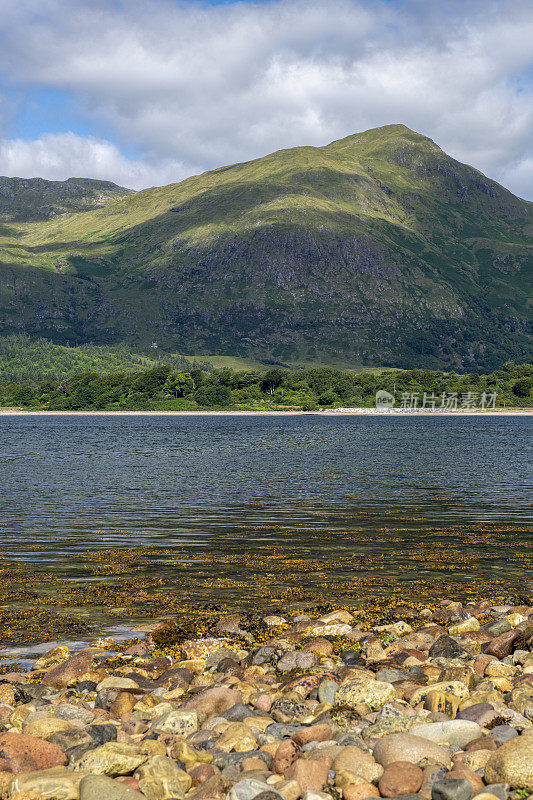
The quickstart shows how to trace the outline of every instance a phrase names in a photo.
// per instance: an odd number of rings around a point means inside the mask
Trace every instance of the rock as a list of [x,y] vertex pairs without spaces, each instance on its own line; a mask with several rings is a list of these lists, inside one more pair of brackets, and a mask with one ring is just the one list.
[[214,775],[198,786],[190,791],[187,795],[187,800],[223,800],[226,795],[220,775]]
[[179,710],[168,712],[161,716],[154,719],[151,726],[155,729],[171,733],[176,736],[185,738],[198,729],[198,715],[196,711],[192,710]]
[[131,774],[148,759],[148,754],[139,746],[125,743],[109,742],[83,755],[75,764],[71,765],[73,769],[95,774],[106,774],[112,777]]
[[449,744],[454,745],[462,749],[470,742],[480,737],[482,733],[481,727],[475,722],[464,720],[449,720],[451,721],[437,722],[414,726],[411,730],[412,735],[419,736],[429,740],[438,744]]
[[423,774],[423,781],[419,791],[419,795],[427,800],[431,800],[433,784],[445,777],[446,771],[444,767],[437,765],[425,767]]
[[371,710],[375,711],[381,709],[385,703],[396,698],[397,695],[393,685],[389,683],[376,681],[365,676],[346,682],[341,685],[335,696],[335,706],[345,706],[349,708],[354,708],[362,704],[368,705]]
[[341,753],[335,757],[333,768],[337,773],[343,770],[353,773],[369,783],[377,782],[381,777],[383,773],[383,767],[378,764],[372,754],[364,751],[354,745],[350,745],[345,747]]
[[56,733],[72,731],[76,728],[68,721],[50,716],[33,720],[23,726],[23,732],[29,736],[36,737],[40,739],[46,739],[50,736]]
[[80,800],[143,800],[144,795],[125,785],[104,775],[88,775],[83,777],[79,785],[79,796]]
[[495,638],[487,645],[483,647],[484,653],[495,656],[500,660],[509,655],[513,652],[515,643],[521,638],[521,633],[516,628],[500,635]]
[[418,792],[422,784],[424,775],[423,771],[417,766],[410,762],[398,761],[388,765],[380,779],[378,784],[380,793],[382,797],[392,798],[401,795],[409,794]]
[[467,754],[463,762],[467,768],[475,772],[479,770],[483,772],[484,768],[490,757],[492,751],[484,749],[477,750],[474,750]]
[[327,782],[329,773],[329,765],[327,759],[300,759],[296,761],[285,771],[284,776],[286,780],[295,780],[300,785],[302,792],[309,791],[320,791]]
[[184,771],[170,758],[166,756],[156,755],[144,763],[134,775],[139,781],[139,788],[143,795],[154,800],[166,800],[166,798],[183,798],[192,786],[192,778]]
[[182,642],[180,646],[182,659],[186,660],[205,659],[212,653],[217,651],[231,644],[230,640],[226,638],[205,638],[207,639],[190,640]]
[[462,658],[468,656],[468,652],[449,636],[443,633],[429,649],[429,654],[431,658],[443,657],[451,659],[454,658]]
[[302,652],[308,652],[315,653],[319,656],[324,657],[330,656],[333,652],[333,644],[327,639],[321,637],[317,637],[304,645],[302,648]]
[[449,768],[451,764],[450,756],[444,748],[426,739],[410,734],[399,733],[387,736],[377,742],[373,751],[373,755],[377,763],[385,767],[396,761],[409,761],[416,764],[426,759]]
[[432,790],[432,800],[469,800],[472,796],[472,788],[469,782],[465,780],[445,778],[435,783]]
[[289,671],[295,669],[309,669],[318,663],[318,657],[314,652],[292,651],[285,654],[277,663],[277,668],[281,671]]
[[25,734],[17,734],[8,732],[0,734],[0,770],[12,773],[30,772],[38,770],[43,770],[68,764],[68,759],[63,749],[56,745]]
[[494,741],[499,744],[504,744],[516,738],[519,734],[517,730],[513,727],[508,725],[498,725],[491,729],[489,733],[490,738]]
[[411,706],[416,706],[420,703],[425,703],[429,694],[436,692],[447,694],[463,699],[469,698],[469,690],[462,681],[439,681],[439,682],[422,687],[414,691],[409,700]]
[[533,793],[533,735],[523,735],[504,744],[492,754],[485,767],[485,782],[490,783],[498,783],[502,782],[509,783],[512,788],[525,790]]
[[[238,781],[232,788],[227,796],[228,800],[252,800],[265,792],[271,792],[272,788],[265,782],[252,778],[245,778],[245,779]],[[281,795],[275,793],[276,796],[281,800]]]
[[483,782],[480,776],[463,764],[463,765],[454,766],[453,770],[444,775],[446,779],[465,780],[470,784],[472,793],[474,794],[483,790],[484,786]]
[[44,670],[58,663],[66,660],[69,656],[69,651],[68,647],[63,645],[55,647],[43,655],[35,662],[34,669],[37,670]]
[[318,689],[318,698],[321,703],[329,703],[334,704],[335,700],[335,695],[339,688],[339,684],[336,683],[332,680],[328,679],[321,682]]
[[229,724],[229,726],[218,740],[216,745],[217,750],[228,753],[234,750],[237,752],[247,752],[255,750],[257,744],[257,740],[248,726],[242,723],[237,722]]
[[43,684],[60,688],[66,688],[76,684],[83,675],[90,670],[93,660],[93,653],[87,652],[81,652],[69,658],[65,661],[53,667],[46,672],[42,680]]
[[220,714],[227,710],[237,703],[242,702],[242,694],[227,687],[219,686],[207,689],[199,693],[185,702],[182,707],[184,709],[193,709],[197,711],[202,712],[209,716],[213,714]]
[[279,774],[284,774],[286,769],[300,756],[300,748],[292,739],[287,739],[278,746],[275,752],[272,767],[272,772]]
[[343,800],[366,800],[366,798],[379,797],[381,792],[373,785],[363,781],[363,782],[356,784],[349,784],[342,789]]
[[324,723],[304,727],[292,736],[293,740],[299,745],[302,746],[310,742],[319,742],[331,740],[332,736],[331,725]]
[[11,796],[17,792],[30,794],[35,793],[40,800],[79,800],[79,785],[85,774],[73,772],[65,767],[56,767],[49,769],[29,772],[16,776],[10,786]]

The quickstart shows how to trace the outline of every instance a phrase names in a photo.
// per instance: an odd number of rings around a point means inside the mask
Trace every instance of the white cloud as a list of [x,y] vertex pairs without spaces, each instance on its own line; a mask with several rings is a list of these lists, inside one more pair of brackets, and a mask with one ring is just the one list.
[[[199,170],[262,155],[275,149],[303,144],[318,145],[373,126],[400,121],[434,139],[452,155],[474,165],[522,195],[533,197],[530,163],[533,158],[533,106],[532,67],[533,16],[530,0],[409,0],[396,4],[358,0],[279,0],[271,3],[210,6],[166,0],[129,0],[123,4],[107,0],[48,0],[43,13],[42,0],[0,0],[4,30],[0,64],[13,87],[36,85],[72,92],[95,123],[112,128],[123,143],[137,147],[144,156],[135,161],[124,158],[112,144],[94,140],[78,141],[76,146],[87,150],[84,174],[109,165],[111,180],[130,175],[129,185],[173,181]],[[75,146],[66,150],[64,163],[56,139],[44,136],[27,146],[35,155],[35,171],[47,158],[42,147],[51,147],[49,173],[64,174]]]
[[178,181],[188,176],[181,163],[169,159],[161,160],[157,165],[151,165],[145,161],[125,158],[114,144],[101,139],[81,137],[69,132],[64,134],[46,134],[34,140],[8,139],[0,140],[0,170],[3,175],[29,178],[40,177],[52,180],[64,180],[70,177],[88,177],[112,181],[129,188],[140,189],[150,185],[166,184],[170,181]]

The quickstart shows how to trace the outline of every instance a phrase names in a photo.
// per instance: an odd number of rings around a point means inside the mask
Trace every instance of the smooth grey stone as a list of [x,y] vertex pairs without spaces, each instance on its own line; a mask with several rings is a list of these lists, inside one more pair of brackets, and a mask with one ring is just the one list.
[[265,728],[265,733],[278,739],[290,738],[295,733],[300,730],[303,726],[299,724],[289,723],[273,723]]
[[472,786],[469,781],[462,779],[449,779],[445,778],[435,782],[432,788],[432,800],[471,800],[472,794]]
[[321,703],[326,702],[334,704],[335,695],[338,690],[339,686],[337,683],[332,680],[325,680],[320,683],[318,690],[318,698]]
[[393,668],[383,668],[376,673],[375,680],[383,682],[392,683],[399,681],[408,680],[413,677],[410,673],[404,670]]
[[[253,778],[247,778],[237,782],[228,793],[228,800],[253,800],[260,795],[268,794],[268,800],[279,800],[283,800],[281,795],[273,790],[268,784]],[[266,796],[263,800],[267,800]]]
[[515,738],[519,735],[517,730],[513,727],[508,725],[499,725],[490,730],[489,736],[502,744],[504,744],[509,741]]

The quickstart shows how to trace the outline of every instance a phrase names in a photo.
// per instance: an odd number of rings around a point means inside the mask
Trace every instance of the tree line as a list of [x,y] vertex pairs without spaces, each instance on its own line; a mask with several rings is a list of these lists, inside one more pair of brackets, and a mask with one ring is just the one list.
[[528,407],[533,405],[533,364],[506,364],[489,374],[463,374],[422,369],[408,370],[354,371],[325,367],[301,369],[274,368],[267,371],[236,372],[229,369],[174,369],[168,363],[133,372],[118,371],[114,372],[83,371],[70,376],[14,382],[0,378],[0,405],[49,410],[89,410],[93,409],[126,410],[191,410],[200,408],[279,409],[298,409],[309,410],[338,407],[373,407],[377,391],[382,390],[393,393],[398,407],[404,397],[419,397],[419,408],[426,396],[433,399],[433,406],[439,408],[442,399],[455,396],[459,409],[468,397],[471,404],[478,404],[483,396],[495,396],[495,407],[510,406]]

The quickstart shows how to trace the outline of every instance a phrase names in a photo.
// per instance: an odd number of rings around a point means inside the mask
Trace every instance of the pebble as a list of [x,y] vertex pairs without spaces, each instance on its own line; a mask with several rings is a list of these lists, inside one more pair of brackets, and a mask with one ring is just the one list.
[[[338,609],[314,618],[312,612],[296,617],[287,610],[263,620],[257,635],[246,629],[245,614],[226,615],[212,630],[212,638],[190,639],[165,655],[150,656],[150,639],[128,645],[126,654],[107,660],[106,652],[95,649],[118,644],[100,639],[93,648],[71,655],[63,645],[42,656],[27,681],[25,674],[3,674],[0,686],[0,796],[15,800],[55,797],[59,800],[168,800],[333,800],[363,800],[374,797],[428,800],[508,800],[509,791],[533,792],[533,607],[519,606],[492,607],[488,601],[465,605],[449,601],[435,611],[397,607],[392,621],[365,631],[364,616]],[[494,618],[485,625],[488,611]]]

